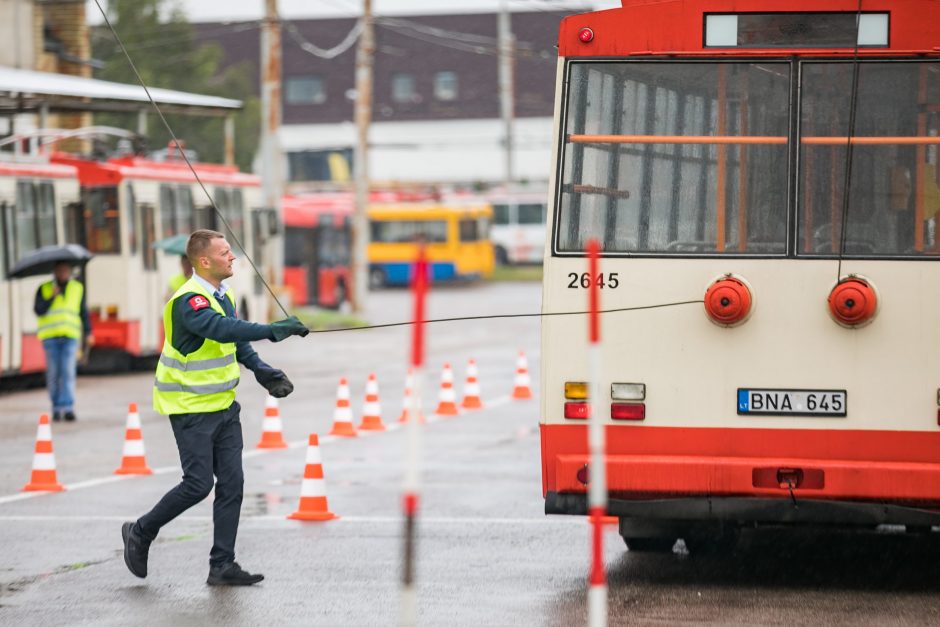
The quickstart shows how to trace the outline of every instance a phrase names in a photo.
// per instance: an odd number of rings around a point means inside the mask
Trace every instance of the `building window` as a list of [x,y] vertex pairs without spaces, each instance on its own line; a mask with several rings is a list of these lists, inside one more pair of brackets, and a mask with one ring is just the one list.
[[407,103],[416,101],[416,82],[413,74],[403,73],[397,73],[392,75],[392,98],[394,102],[401,103]]
[[286,103],[292,105],[321,104],[327,100],[326,87],[323,78],[318,76],[298,76],[296,77],[289,77],[286,82]]
[[458,78],[456,72],[448,71],[436,72],[434,79],[434,95],[437,100],[442,101],[453,101],[457,99],[458,95]]

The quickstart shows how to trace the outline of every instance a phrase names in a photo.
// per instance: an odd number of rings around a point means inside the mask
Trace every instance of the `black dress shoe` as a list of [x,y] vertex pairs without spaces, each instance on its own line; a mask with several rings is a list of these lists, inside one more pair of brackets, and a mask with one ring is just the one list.
[[76,420],[76,416],[74,412],[72,411],[66,411],[64,414],[64,420],[70,422],[72,422]]
[[140,578],[145,578],[147,575],[147,566],[150,543],[139,536],[134,530],[135,523],[131,522],[125,522],[122,526],[122,535],[124,547],[124,561],[131,573]]
[[57,412],[53,412],[52,418],[53,422],[58,422],[62,420],[62,412],[61,412],[55,411]]
[[264,576],[260,574],[252,574],[243,570],[237,562],[233,562],[220,567],[210,567],[209,575],[207,579],[207,584],[212,585],[241,586],[253,585],[263,580]]

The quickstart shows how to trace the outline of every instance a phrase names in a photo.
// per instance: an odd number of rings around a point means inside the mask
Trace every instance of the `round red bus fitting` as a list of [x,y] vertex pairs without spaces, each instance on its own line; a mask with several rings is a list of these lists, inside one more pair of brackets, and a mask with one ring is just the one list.
[[869,323],[876,313],[878,301],[874,288],[865,280],[856,276],[851,276],[839,281],[831,291],[828,298],[828,306],[831,315],[836,322],[847,327],[857,327]]
[[594,37],[594,33],[592,29],[588,27],[585,27],[580,29],[578,36],[580,41],[583,43],[588,43],[592,41]]
[[741,280],[728,275],[715,281],[707,290],[704,299],[704,305],[706,313],[713,322],[722,326],[732,326],[743,322],[750,313],[752,304],[752,296],[749,287]]

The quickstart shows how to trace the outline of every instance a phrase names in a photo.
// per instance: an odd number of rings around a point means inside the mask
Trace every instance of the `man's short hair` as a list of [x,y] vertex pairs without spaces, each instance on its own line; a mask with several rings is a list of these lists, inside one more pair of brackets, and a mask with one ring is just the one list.
[[208,250],[213,239],[224,238],[224,234],[213,230],[205,229],[201,229],[194,231],[190,236],[186,248],[186,254],[191,264],[195,266],[199,257],[203,256]]

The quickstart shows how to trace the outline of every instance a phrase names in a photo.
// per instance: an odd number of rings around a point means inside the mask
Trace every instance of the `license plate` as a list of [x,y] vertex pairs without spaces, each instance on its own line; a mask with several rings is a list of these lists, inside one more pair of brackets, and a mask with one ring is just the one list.
[[737,413],[741,415],[781,415],[804,416],[831,416],[846,417],[847,395],[845,390],[797,390],[775,389],[739,389],[737,396]]

